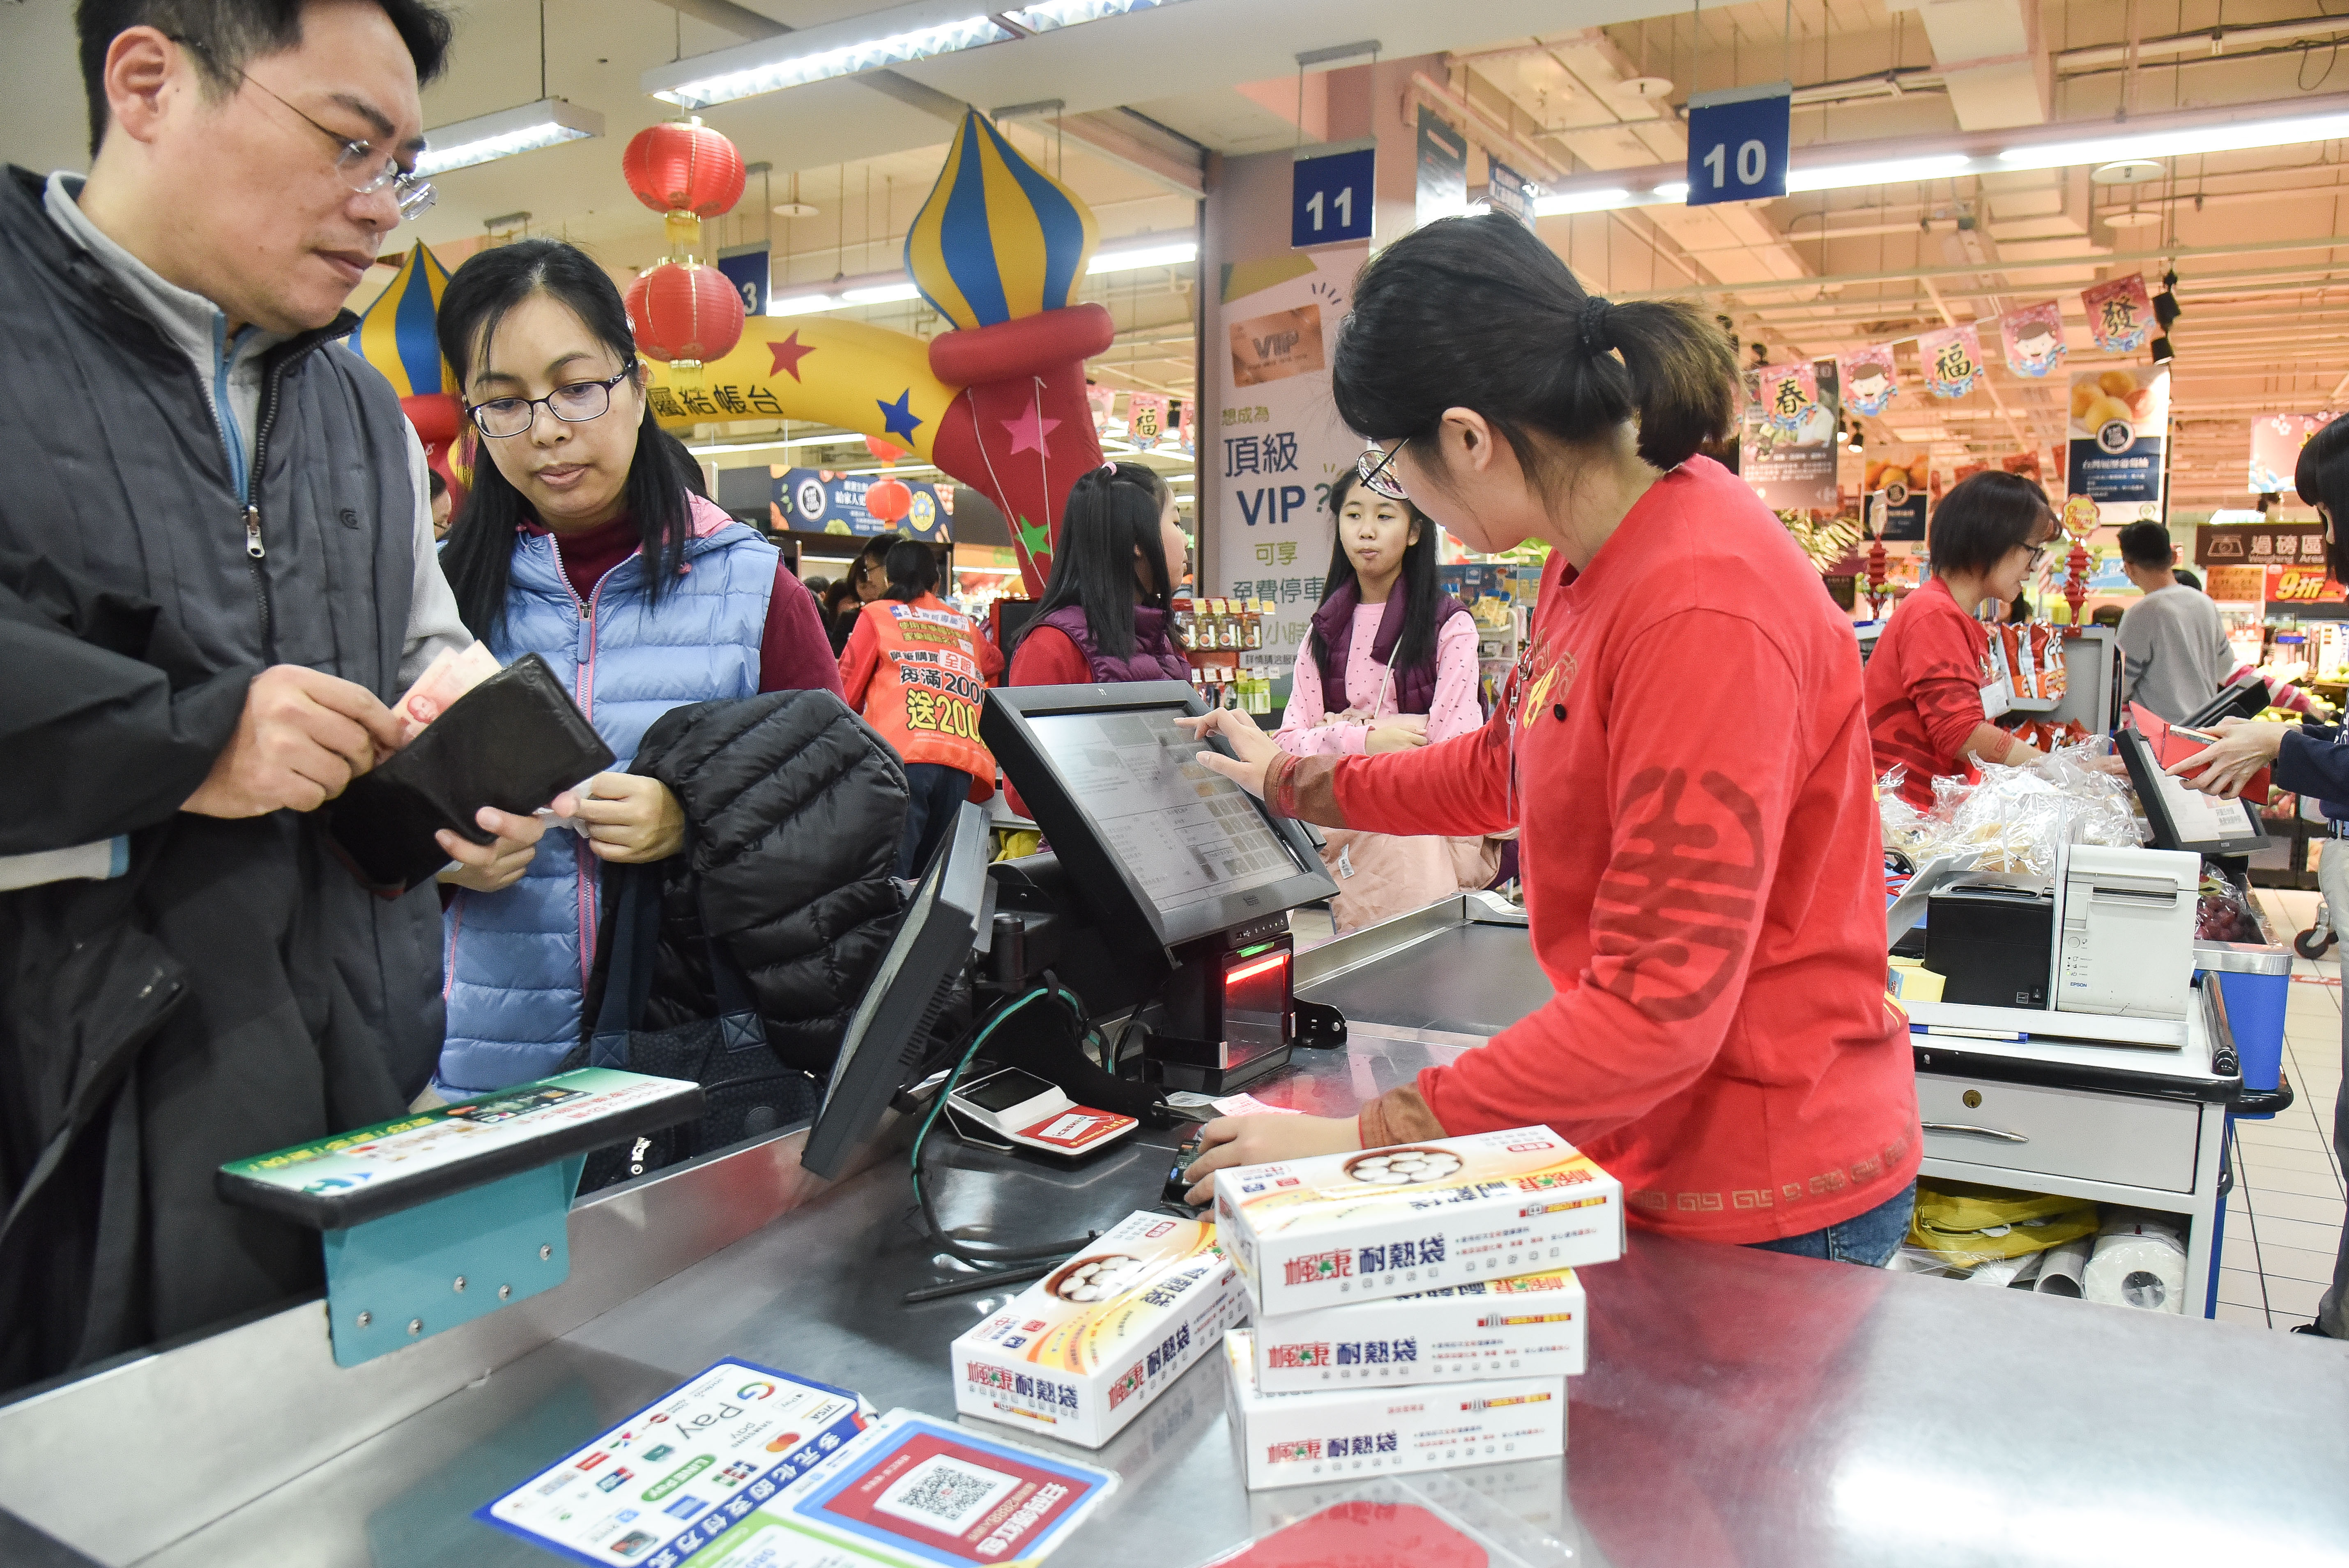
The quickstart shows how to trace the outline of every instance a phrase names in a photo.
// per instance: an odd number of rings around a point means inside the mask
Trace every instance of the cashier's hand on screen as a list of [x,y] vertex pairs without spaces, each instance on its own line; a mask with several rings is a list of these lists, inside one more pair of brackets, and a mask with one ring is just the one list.
[[[511,885],[522,876],[533,860],[545,827],[545,820],[534,815],[508,813],[485,806],[475,814],[478,826],[498,836],[491,845],[476,844],[446,829],[436,832],[436,841],[456,864],[439,874],[440,882],[482,892],[495,892]],[[574,815],[574,797],[567,791],[554,802],[557,815]]]
[[1202,764],[1241,785],[1248,793],[1263,798],[1266,776],[1271,763],[1282,754],[1278,745],[1257,727],[1247,714],[1233,709],[1216,708],[1201,717],[1177,717],[1174,722],[1203,741],[1212,736],[1222,736],[1237,756],[1231,758],[1211,750],[1204,750],[1197,755]]
[[1186,1202],[1196,1208],[1212,1201],[1212,1174],[1220,1169],[1352,1150],[1361,1148],[1357,1119],[1292,1115],[1260,1114],[1245,1117],[1219,1119],[1206,1123],[1200,1132],[1202,1150],[1186,1171],[1194,1181],[1186,1192]]
[[2235,798],[2258,770],[2274,762],[2284,735],[2295,726],[2282,722],[2264,722],[2229,718],[2217,726],[2218,740],[2209,747],[2170,766],[2166,771],[2196,790]]
[[264,815],[283,809],[309,812],[339,795],[351,780],[400,748],[398,721],[373,692],[352,682],[308,667],[288,665],[267,667],[251,682],[236,727],[202,783],[181,808],[191,813],[232,819]]

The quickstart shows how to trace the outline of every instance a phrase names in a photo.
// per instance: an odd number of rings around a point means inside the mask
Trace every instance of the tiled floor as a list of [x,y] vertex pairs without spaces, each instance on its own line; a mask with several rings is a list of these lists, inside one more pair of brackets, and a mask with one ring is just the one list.
[[[2316,964],[2296,958],[2287,1013],[2284,1065],[2297,1097],[2293,1106],[2269,1121],[2237,1121],[2231,1152],[2237,1184],[2228,1201],[2217,1311],[2221,1319],[2284,1330],[2310,1320],[2332,1274],[2344,1218],[2344,1175],[2331,1140],[2333,1110],[2341,1078],[2342,992],[2338,947]],[[2284,939],[2313,923],[2317,902],[2315,893],[2261,889],[2271,927]]]

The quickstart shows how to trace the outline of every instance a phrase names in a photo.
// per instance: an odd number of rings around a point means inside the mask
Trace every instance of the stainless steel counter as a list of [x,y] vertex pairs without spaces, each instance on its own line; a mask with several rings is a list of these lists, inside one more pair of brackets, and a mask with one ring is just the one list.
[[[1635,1234],[1625,1260],[1588,1271],[1592,1371],[1572,1381],[1568,1459],[1455,1472],[1493,1501],[1544,1527],[1585,1563],[1653,1564],[2340,1563],[2349,1551],[2349,1346],[2232,1326]],[[908,1307],[898,1297],[938,1273],[909,1224],[903,1161],[894,1160],[793,1208],[778,1201],[792,1134],[574,1210],[573,1247],[584,1277],[540,1300],[548,1341],[524,1352],[468,1349],[486,1370],[458,1387],[429,1342],[378,1360],[386,1400],[415,1383],[411,1410],[340,1445],[319,1439],[317,1414],[280,1408],[286,1430],[205,1429],[174,1403],[166,1354],[121,1369],[106,1387],[71,1388],[0,1410],[0,1501],[112,1562],[314,1565],[537,1564],[554,1560],[468,1519],[470,1511],[720,1356],[743,1357],[857,1388],[877,1403],[952,1412],[947,1345],[1000,1298],[983,1295]],[[1236,1477],[1215,1359],[1196,1367],[1095,1459],[1122,1474],[1122,1490],[1062,1552],[1069,1563],[1192,1564],[1315,1505],[1309,1490],[1247,1494]],[[932,1156],[946,1222],[997,1225],[1022,1238],[1063,1235],[1153,1204],[1173,1140],[1164,1134],[1079,1171],[1061,1173],[947,1143]],[[1467,1047],[1372,1022],[1344,1051],[1300,1053],[1298,1071],[1254,1089],[1265,1100],[1337,1113]],[[183,1497],[177,1518],[123,1519],[160,1493],[140,1484],[160,1460],[149,1429],[171,1429],[191,1468],[222,1443],[259,1457],[308,1440],[316,1460],[218,1518]],[[658,1250],[716,1202],[773,1218],[667,1277],[615,1283],[596,1261]],[[242,1375],[262,1411],[274,1377],[316,1373],[232,1356],[236,1346],[286,1345],[304,1321],[295,1312],[273,1335],[213,1346],[205,1387]],[[313,1403],[355,1384],[313,1381]],[[1412,943],[1381,965],[1413,963]]]

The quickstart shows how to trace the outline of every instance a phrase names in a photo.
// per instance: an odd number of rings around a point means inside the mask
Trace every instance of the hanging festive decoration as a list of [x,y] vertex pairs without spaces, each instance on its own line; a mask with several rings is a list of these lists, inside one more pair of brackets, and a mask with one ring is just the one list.
[[1140,451],[1152,450],[1165,438],[1169,401],[1163,394],[1133,393],[1128,395],[1127,425],[1127,440]]
[[2019,377],[2044,377],[2063,363],[2066,350],[2059,302],[2051,300],[2009,311],[2001,321],[2008,369]]
[[1758,374],[1759,401],[1767,422],[1785,431],[1797,431],[1818,402],[1816,369],[1809,361],[1762,367]]
[[663,213],[669,253],[639,275],[626,298],[640,354],[689,376],[704,364],[725,356],[740,339],[745,319],[740,295],[724,275],[700,259],[702,220],[730,211],[742,195],[747,176],[739,150],[730,139],[695,119],[648,126],[631,139],[622,157],[624,177],[640,202]]
[[420,241],[405,258],[392,282],[368,307],[344,342],[389,380],[426,450],[428,463],[460,490],[462,486],[450,449],[462,425],[462,405],[453,372],[440,355],[437,336],[437,310],[449,281],[449,273]]
[[1839,377],[1846,410],[1864,418],[1881,414],[1898,392],[1894,345],[1887,343],[1864,348],[1838,357]]
[[2080,296],[2093,339],[2098,348],[2110,353],[2134,353],[2146,340],[2152,323],[2152,307],[2142,276],[2134,273],[2100,284],[2083,291]]
[[1968,324],[1921,335],[1917,342],[1928,386],[1935,396],[1946,398],[1959,397],[1969,392],[1984,373],[1977,327]]
[[958,329],[989,326],[1065,307],[1083,276],[1098,236],[1091,211],[1069,188],[1021,155],[989,120],[972,110],[964,119],[936,185],[907,232],[905,262],[924,298]]

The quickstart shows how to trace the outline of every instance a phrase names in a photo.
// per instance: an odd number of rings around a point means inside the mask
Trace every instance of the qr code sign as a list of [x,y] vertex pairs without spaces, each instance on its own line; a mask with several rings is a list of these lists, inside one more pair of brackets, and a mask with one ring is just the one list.
[[995,1503],[1019,1484],[1015,1477],[943,1455],[932,1455],[914,1467],[874,1504],[874,1509],[933,1530],[959,1534],[988,1512]]

